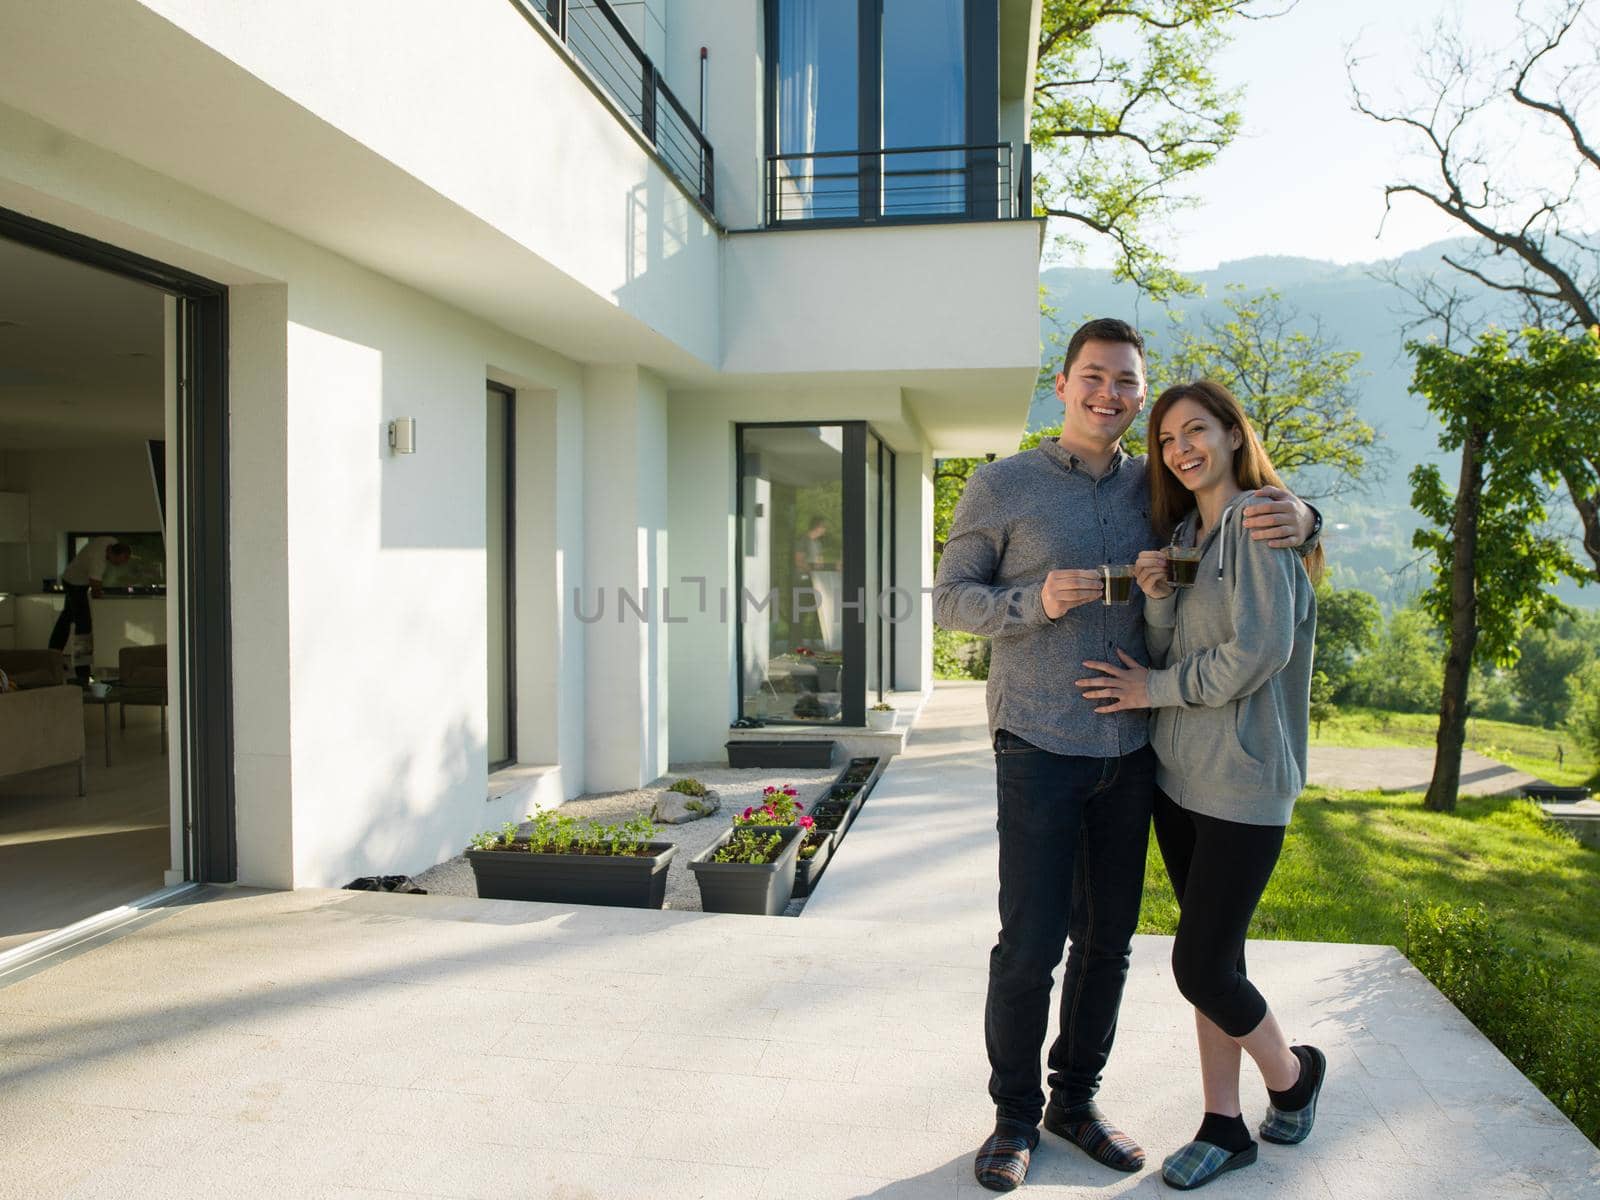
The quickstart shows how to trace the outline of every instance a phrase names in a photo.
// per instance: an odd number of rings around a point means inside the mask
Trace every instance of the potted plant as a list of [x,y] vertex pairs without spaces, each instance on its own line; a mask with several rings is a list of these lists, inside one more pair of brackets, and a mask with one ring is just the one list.
[[474,838],[466,854],[474,872],[478,895],[483,898],[524,900],[647,908],[663,907],[668,865],[678,847],[670,843],[652,841],[656,827],[643,815],[617,826],[586,822],[551,811],[531,816],[532,830],[522,835],[514,822]]
[[891,731],[894,727],[896,716],[896,711],[893,706],[886,703],[880,703],[870,707],[866,713],[867,728],[873,731],[884,732]]
[[764,789],[762,806],[748,807],[733,819],[737,826],[763,825],[779,827],[795,826],[804,830],[796,862],[795,896],[807,896],[831,856],[836,838],[836,830],[820,828],[814,817],[804,812],[804,805],[797,800],[798,792],[788,784]]
[[[777,824],[777,806],[763,805],[762,809],[748,808],[724,835],[689,863],[700,889],[703,911],[763,915],[781,915],[792,896],[796,877],[796,861],[807,827],[796,824]],[[798,810],[790,792],[790,803]]]

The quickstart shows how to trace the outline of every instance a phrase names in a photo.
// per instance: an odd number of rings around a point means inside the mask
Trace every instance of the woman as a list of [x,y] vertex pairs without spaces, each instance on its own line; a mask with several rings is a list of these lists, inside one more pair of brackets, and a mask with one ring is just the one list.
[[1194,1140],[1165,1160],[1163,1179],[1184,1191],[1256,1160],[1256,1147],[1243,1120],[1239,1094],[1240,1048],[1256,1061],[1270,1094],[1259,1136],[1284,1145],[1301,1142],[1310,1132],[1327,1062],[1316,1047],[1289,1044],[1265,1000],[1245,975],[1246,930],[1279,855],[1295,798],[1304,783],[1315,612],[1312,578],[1323,567],[1320,547],[1306,557],[1253,540],[1242,531],[1240,510],[1256,488],[1281,484],[1239,403],[1225,387],[1204,380],[1170,388],[1159,397],[1150,415],[1152,521],[1163,537],[1203,549],[1195,584],[1177,591],[1168,581],[1166,553],[1147,550],[1135,562],[1136,576],[1144,595],[1150,670],[1123,654],[1123,664],[1086,663],[1105,674],[1078,683],[1088,698],[1107,702],[1097,712],[1146,707],[1156,710],[1151,740],[1159,762],[1154,828],[1181,911],[1171,959],[1177,984],[1194,1009],[1206,1111]]

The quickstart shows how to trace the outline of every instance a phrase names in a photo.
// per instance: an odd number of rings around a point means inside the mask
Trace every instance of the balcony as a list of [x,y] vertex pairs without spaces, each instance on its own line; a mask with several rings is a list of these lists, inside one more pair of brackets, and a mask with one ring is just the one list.
[[703,132],[662,78],[660,71],[607,0],[512,0],[526,12],[537,14],[556,34],[599,87],[624,111],[677,181],[711,213],[715,213],[713,149]]
[[767,226],[816,227],[866,224],[1004,220],[1032,216],[1031,145],[1024,145],[1019,156],[1010,143],[990,145],[956,145],[772,155],[767,158]]

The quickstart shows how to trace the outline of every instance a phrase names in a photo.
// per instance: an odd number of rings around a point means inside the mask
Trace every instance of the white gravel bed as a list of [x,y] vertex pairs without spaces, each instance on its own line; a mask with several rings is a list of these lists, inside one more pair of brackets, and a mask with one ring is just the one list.
[[[687,863],[732,825],[732,815],[758,803],[766,786],[793,785],[808,811],[843,767],[809,769],[750,768],[737,769],[718,764],[685,764],[645,787],[627,791],[586,794],[560,805],[560,813],[613,824],[640,814],[649,815],[657,796],[676,780],[691,775],[721,796],[721,810],[710,816],[683,824],[658,826],[657,840],[675,843],[678,848],[668,867],[665,908],[680,911],[701,911],[699,889]],[[464,855],[458,855],[413,877],[415,884],[433,894],[476,896],[474,874]],[[805,902],[799,899],[791,904],[787,915],[796,915]]]

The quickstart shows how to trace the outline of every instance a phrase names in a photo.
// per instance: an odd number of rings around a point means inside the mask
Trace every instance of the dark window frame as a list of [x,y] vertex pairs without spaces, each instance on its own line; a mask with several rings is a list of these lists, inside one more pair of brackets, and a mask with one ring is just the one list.
[[[842,594],[848,598],[865,592],[867,537],[872,537],[873,552],[882,556],[883,484],[880,472],[879,530],[865,530],[868,438],[875,438],[893,463],[894,452],[869,422],[861,420],[818,419],[734,423],[735,496],[734,535],[736,539],[732,606],[735,629],[733,671],[735,682],[734,711],[736,720],[744,717],[745,699],[744,662],[744,605],[745,467],[744,432],[749,429],[840,427],[843,433],[841,515],[844,536]],[[841,683],[842,708],[838,722],[763,719],[763,725],[802,728],[864,727],[867,705],[866,606],[844,605]],[[896,512],[892,488],[887,491],[890,506],[887,515],[892,546]],[[880,567],[880,594],[885,586]],[[891,639],[890,660],[892,672],[893,652]]]
[[[858,25],[858,145],[853,149],[862,155],[858,186],[858,211],[854,217],[782,221],[782,227],[943,223],[976,219],[997,213],[999,198],[996,183],[1000,123],[999,0],[964,0],[965,120],[963,143],[967,148],[966,208],[964,213],[883,215],[881,211],[880,167],[882,146],[882,70],[883,0],[856,0]],[[781,0],[763,0],[764,38],[764,159],[769,163],[778,152],[778,82]],[[763,223],[773,227],[776,214],[768,210]],[[768,209],[775,203],[768,188]]]
[[504,510],[504,620],[506,703],[505,721],[507,755],[505,759],[489,762],[488,769],[492,772],[518,763],[517,744],[517,711],[516,634],[517,618],[515,577],[516,571],[516,454],[516,391],[509,386],[488,380],[487,392],[498,396],[504,407],[504,471],[505,487]]
[[183,683],[186,709],[179,731],[185,877],[199,883],[222,883],[237,880],[237,836],[234,756],[231,600],[229,566],[229,454],[227,374],[228,292],[220,283],[58,226],[0,207],[0,237],[149,286],[177,300],[177,392],[176,451],[183,468],[182,488],[177,494],[178,579],[167,581],[182,607],[175,667]]

